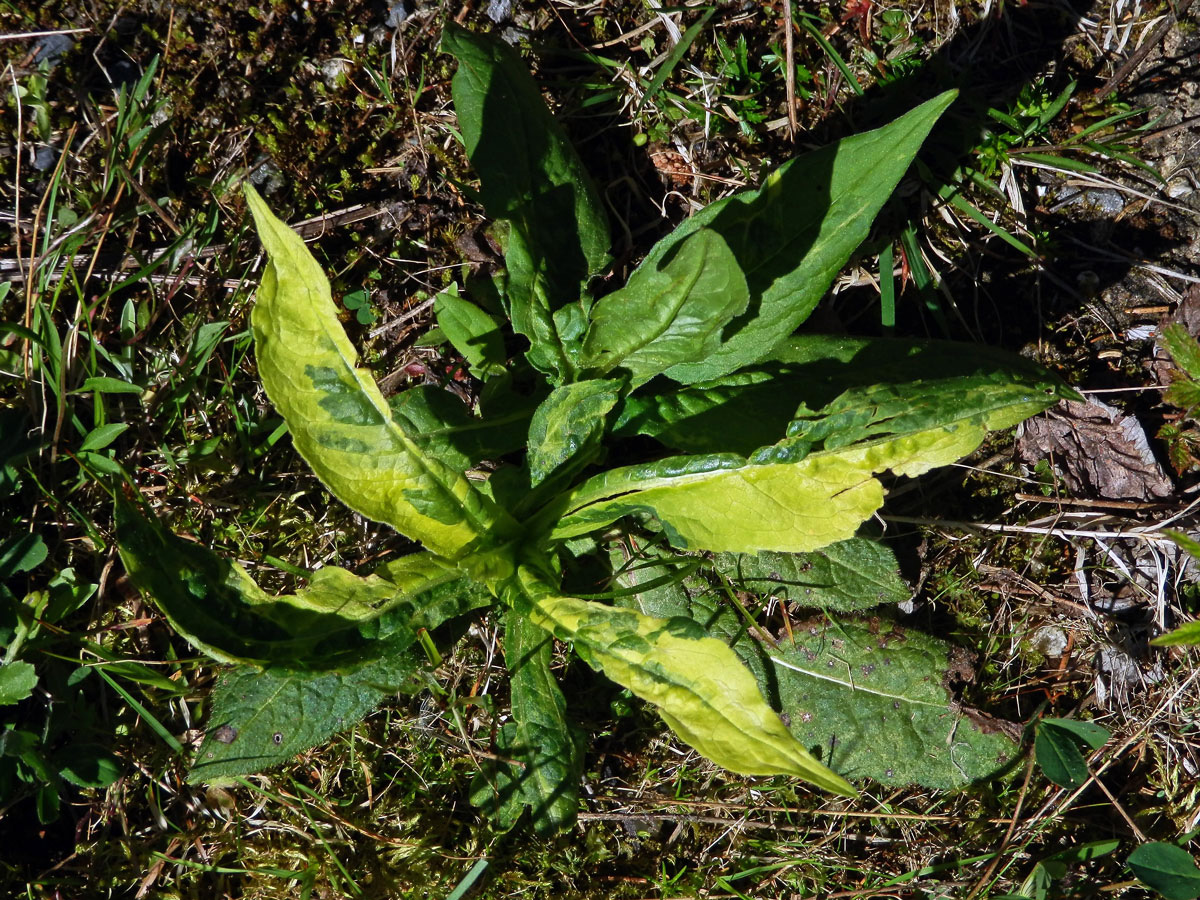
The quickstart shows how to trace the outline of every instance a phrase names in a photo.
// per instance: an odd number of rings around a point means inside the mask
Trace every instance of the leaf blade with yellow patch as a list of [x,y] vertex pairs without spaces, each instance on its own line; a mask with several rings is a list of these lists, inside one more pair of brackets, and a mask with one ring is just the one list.
[[762,696],[754,678],[725,643],[709,636],[700,625],[686,618],[661,619],[643,615],[633,610],[560,596],[532,572],[520,567],[518,604],[528,604],[531,621],[563,640],[570,641],[588,664],[655,706],[666,723],[680,738],[716,764],[742,775],[793,775],[825,790],[855,797],[852,785],[817,761],[793,737]]
[[393,413],[370,374],[356,365],[357,353],[340,325],[327,278],[299,236],[273,214],[252,187],[246,186],[246,197],[260,237],[269,256],[251,318],[260,377],[269,396],[287,422],[297,450],[331,492],[350,508],[371,519],[387,523],[445,559],[460,559],[489,540],[489,534],[505,532],[510,519],[454,469],[423,450],[400,416]]

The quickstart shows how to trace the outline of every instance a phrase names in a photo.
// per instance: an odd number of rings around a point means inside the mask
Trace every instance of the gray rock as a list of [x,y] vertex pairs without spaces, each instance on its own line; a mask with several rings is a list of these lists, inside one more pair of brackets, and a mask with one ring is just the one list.
[[35,46],[35,52],[34,61],[38,64],[45,63],[51,68],[57,65],[69,50],[73,48],[75,41],[70,35],[60,34],[49,34],[40,39]]
[[395,29],[405,22],[411,13],[411,12],[405,0],[400,0],[389,5],[384,25],[388,28]]
[[513,4],[512,0],[489,0],[485,13],[492,21],[498,24],[506,21],[511,18],[513,10]]

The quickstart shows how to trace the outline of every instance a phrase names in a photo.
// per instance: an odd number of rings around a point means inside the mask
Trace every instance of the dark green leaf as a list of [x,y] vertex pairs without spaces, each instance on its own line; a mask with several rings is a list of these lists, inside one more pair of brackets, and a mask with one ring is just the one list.
[[415,691],[421,685],[412,679],[422,665],[422,655],[412,647],[385,654],[347,673],[331,672],[322,674],[278,668],[263,670],[241,665],[222,675],[215,689],[206,737],[187,780],[194,783],[258,772],[282,762],[328,739],[332,734],[352,726],[395,691]]
[[438,325],[455,349],[468,363],[477,377],[484,378],[502,371],[507,357],[501,332],[497,323],[490,315],[469,301],[459,296],[457,286],[452,285],[436,296],[434,310]]
[[80,451],[99,450],[105,448],[130,426],[125,423],[114,423],[96,428],[87,435],[80,446]]
[[835,770],[850,778],[866,776],[892,786],[914,783],[936,788],[952,788],[992,776],[1015,755],[1018,745],[1004,733],[1003,723],[961,708],[945,684],[951,671],[960,676],[968,663],[964,652],[932,637],[882,619],[832,624],[816,617],[810,621],[793,623],[791,638],[780,632],[778,648],[766,650],[779,698],[793,734]]
[[104,788],[114,783],[122,774],[124,767],[119,759],[101,746],[94,744],[73,742],[56,755],[55,761],[60,767],[60,775],[66,780],[80,787],[91,788]]
[[48,550],[40,534],[25,533],[9,539],[0,544],[0,581],[20,573],[32,570],[42,563],[48,555]]
[[535,831],[545,837],[568,828],[575,822],[578,805],[578,790],[582,769],[581,745],[565,717],[565,700],[551,671],[553,640],[549,634],[531,623],[525,615],[509,610],[505,619],[505,659],[511,678],[512,727],[506,726],[497,737],[499,754],[513,760],[516,764],[500,763],[481,773],[489,782],[488,805],[500,813],[501,823],[512,815],[503,796],[506,791],[515,791],[522,804],[529,806]]
[[892,385],[895,394],[943,395],[950,401],[961,388],[1035,394],[1043,391],[1049,399],[1075,397],[1074,393],[1039,366],[1015,354],[976,344],[883,338],[867,339],[807,334],[790,340],[776,349],[770,361],[713,382],[626,398],[621,406],[613,430],[618,435],[644,434],[680,451],[692,453],[733,452],[747,455],[782,438],[800,403],[817,410],[845,394],[843,405],[869,402],[878,385]]
[[1085,862],[1113,853],[1120,847],[1121,841],[1113,839],[1090,842],[1066,849],[1052,855],[1046,860],[1060,860],[1066,862],[1074,862],[1078,863]]
[[58,819],[60,807],[60,798],[59,794],[60,783],[49,782],[41,785],[35,797],[36,810],[39,822],[44,825],[52,823]]
[[1080,751],[1073,734],[1043,722],[1039,726],[1035,742],[1035,757],[1039,766],[1049,780],[1060,787],[1067,789],[1077,788],[1084,784],[1090,776],[1086,761]]
[[27,662],[17,660],[0,666],[0,705],[9,705],[18,703],[30,696],[38,681],[34,665]]
[[49,623],[57,622],[76,610],[92,596],[98,588],[97,584],[80,580],[72,567],[68,567],[57,573],[47,585],[49,596],[42,618]]
[[530,361],[540,370],[565,377],[574,368],[554,320],[555,311],[578,298],[585,282],[606,265],[610,241],[604,207],[572,145],[543,102],[537,86],[516,53],[504,43],[448,23],[443,31],[442,47],[459,61],[452,85],[455,108],[468,155],[481,180],[480,196],[490,217],[508,223],[506,255],[508,270],[507,304],[514,329],[531,340]]
[[538,403],[537,398],[528,398],[511,395],[489,403],[487,396],[481,401],[482,416],[474,416],[458,397],[446,390],[430,385],[418,385],[394,396],[389,401],[392,408],[414,426],[418,433],[415,437],[428,453],[463,471],[485,460],[493,460],[526,447],[530,419]]
[[1173,382],[1164,393],[1163,397],[1165,402],[1187,411],[1191,411],[1200,408],[1200,383],[1187,379],[1182,379]]
[[896,603],[909,599],[910,593],[898,574],[898,565],[891,551],[877,542],[862,538],[853,538],[830,545],[822,550],[795,554],[768,552],[753,554],[717,554],[713,565],[745,591],[764,596],[777,596],[805,607],[849,612],[863,610],[886,603]]
[[78,390],[78,392],[93,391],[100,393],[116,393],[141,394],[145,390],[137,385],[106,376],[94,376],[86,379],[82,386]]
[[1094,750],[1100,750],[1112,736],[1110,731],[1094,723],[1078,720],[1054,718],[1046,718],[1041,721],[1040,727],[1044,728],[1048,727],[1058,729],[1067,733]]
[[[676,457],[610,470],[589,479],[539,512],[538,526],[555,516],[551,538],[567,539],[599,529],[626,515],[653,516],[661,522],[671,543],[677,548],[737,552],[807,552],[853,536],[860,525],[883,504],[883,486],[871,475],[885,470],[911,477],[952,462],[978,448],[988,430],[1006,428],[1048,407],[1067,391],[1044,372],[1038,380],[987,370],[975,377],[873,385],[849,389],[814,413],[802,405],[785,427],[786,436],[749,454],[722,452]],[[728,442],[739,442],[738,421],[718,433]],[[671,425],[672,438],[685,437],[687,429]]]
[[118,548],[131,580],[154,600],[176,629],[195,646],[219,660],[319,671],[354,666],[413,644],[417,632],[447,599],[472,597],[478,594],[456,569],[427,554],[416,554],[391,562],[364,579],[336,567],[326,567],[313,574],[309,587],[291,595],[272,598],[260,590],[241,567],[220,557],[199,544],[176,537],[155,521],[142,517],[132,505],[121,501],[116,509]]
[[881,129],[846,139],[791,160],[770,176],[760,190],[741,193],[712,204],[690,218],[654,247],[644,265],[656,265],[697,229],[710,228],[724,237],[745,275],[750,293],[749,309],[727,326],[720,349],[703,361],[675,366],[667,374],[678,381],[693,383],[715,379],[764,358],[810,314],[842,266],[865,237],[873,219],[903,175],[934,123],[956,95],[952,91],[929,101]]
[[[195,782],[256,772],[281,762],[327,739],[332,734],[356,723],[392,693],[417,691],[423,683],[413,679],[427,660],[411,640],[393,638],[377,641],[372,655],[360,664],[348,666],[340,671],[314,672],[309,669],[235,667],[223,676],[216,687],[205,739],[188,779]],[[422,599],[422,627],[428,630],[486,604],[491,599],[478,589],[450,590],[462,586],[457,583],[435,589]]]
[[1163,344],[1170,354],[1174,363],[1189,376],[1194,379],[1200,380],[1200,343],[1181,325],[1177,323],[1170,323],[1162,330],[1161,339]]
[[622,382],[614,380],[591,379],[558,387],[539,405],[530,422],[528,463],[532,487],[536,486],[554,474],[575,473],[597,459],[605,431],[606,417],[618,401]]
[[1193,900],[1200,895],[1200,871],[1192,855],[1178,846],[1160,842],[1152,842],[1140,846],[1131,853],[1128,859],[1128,865],[1138,879],[1169,900]]
[[750,295],[737,261],[723,238],[711,229],[699,229],[678,244],[671,255],[648,260],[633,273],[624,287],[598,301],[591,311],[591,326],[583,343],[583,364],[604,374],[618,367],[630,373],[635,386],[677,364],[703,360],[720,346],[720,332],[734,316],[744,312]]

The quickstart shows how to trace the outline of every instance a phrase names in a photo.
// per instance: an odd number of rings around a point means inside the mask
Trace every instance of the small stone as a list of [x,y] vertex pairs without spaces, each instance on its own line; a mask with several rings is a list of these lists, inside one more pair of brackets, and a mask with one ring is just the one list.
[[498,24],[502,23],[510,19],[512,15],[512,0],[489,0],[485,13],[492,21]]
[[46,171],[54,167],[58,158],[58,152],[52,147],[48,145],[39,145],[34,153],[33,166],[39,171]]
[[1068,636],[1065,630],[1058,626],[1047,625],[1038,629],[1034,633],[1031,640],[1033,647],[1047,658],[1061,658],[1066,651],[1068,644]]
[[411,13],[408,4],[403,0],[398,1],[389,5],[384,25],[388,28],[395,29],[401,25],[408,18]]

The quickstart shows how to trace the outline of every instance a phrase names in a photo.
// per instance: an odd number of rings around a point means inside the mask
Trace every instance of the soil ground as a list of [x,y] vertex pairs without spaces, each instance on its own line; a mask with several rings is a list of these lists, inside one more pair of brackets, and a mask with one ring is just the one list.
[[[103,746],[113,777],[29,774],[0,778],[0,882],[29,897],[443,897],[467,885],[476,897],[1145,896],[1124,860],[1148,840],[1190,844],[1200,826],[1195,650],[1147,642],[1197,614],[1190,560],[1162,532],[1200,533],[1195,513],[1200,427],[1164,390],[1180,377],[1159,339],[1169,321],[1200,337],[1200,83],[1194,75],[1200,35],[1188,6],[1128,2],[729,2],[667,6],[621,0],[447,3],[56,3],[0,7],[6,126],[0,145],[1,322],[31,324],[34,307],[58,336],[58,386],[27,375],[32,344],[12,329],[0,337],[2,539],[41,533],[50,552],[12,576],[17,598],[69,576],[97,589],[42,633],[34,698],[0,708],[5,728],[39,731],[49,754],[73,743]],[[448,358],[418,341],[433,323],[428,300],[468,262],[477,269],[497,264],[449,107],[450,59],[436,50],[446,17],[518,43],[595,177],[614,216],[614,284],[683,217],[802,151],[875,126],[949,86],[963,94],[810,324],[817,330],[970,340],[1027,354],[1057,372],[1089,400],[993,440],[964,464],[894,487],[882,520],[914,595],[904,615],[978,654],[963,700],[1021,724],[1043,715],[1094,720],[1113,735],[1088,761],[1095,778],[1075,792],[1055,788],[1029,760],[1002,779],[954,793],[868,786],[854,806],[825,799],[785,780],[737,779],[685,754],[651,714],[607,694],[581,706],[593,734],[579,826],[555,839],[494,831],[466,798],[478,762],[449,713],[428,699],[399,697],[329,744],[237,785],[197,786],[184,781],[219,668],[196,656],[129,584],[115,555],[104,466],[80,450],[75,418],[96,413],[71,391],[128,358],[147,391],[136,406],[108,394],[109,414],[132,425],[109,450],[178,530],[241,560],[272,588],[293,583],[286,566],[366,565],[404,542],[339,507],[282,441],[255,377],[246,328],[259,254],[237,186],[246,177],[309,239],[341,298],[365,289],[370,306],[346,323],[385,391],[444,379]],[[483,622],[466,637],[445,677],[456,684],[487,681],[497,624]],[[122,115],[127,98],[157,58],[134,128]],[[896,285],[895,324],[880,315],[882,283]],[[203,347],[204,324],[229,323],[218,346]],[[962,183],[961,204],[937,197],[940,186]]]

